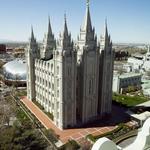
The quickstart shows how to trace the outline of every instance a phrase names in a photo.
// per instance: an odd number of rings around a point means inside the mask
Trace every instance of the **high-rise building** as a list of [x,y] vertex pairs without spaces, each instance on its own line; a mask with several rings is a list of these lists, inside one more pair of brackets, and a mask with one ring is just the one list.
[[103,117],[104,116],[111,113],[112,97],[112,84],[113,70],[114,52],[112,49],[112,43],[110,39],[107,28],[107,23],[105,23],[105,29],[104,34],[97,43],[97,37],[95,33],[95,30],[92,25],[89,5],[89,1],[87,0],[86,12],[84,21],[81,27],[79,36],[76,44],[75,45],[71,38],[71,35],[68,31],[66,15],[64,21],[64,29],[56,43],[56,41],[53,33],[52,32],[51,24],[49,18],[48,32],[45,36],[43,46],[39,48],[35,38],[32,29],[31,37],[27,51],[27,95],[28,99],[32,101],[34,100],[41,104],[47,112],[52,113],[54,118],[54,122],[60,129],[81,125],[93,120],[99,116]]
[[0,55],[2,53],[6,53],[6,45],[4,44],[0,44]]

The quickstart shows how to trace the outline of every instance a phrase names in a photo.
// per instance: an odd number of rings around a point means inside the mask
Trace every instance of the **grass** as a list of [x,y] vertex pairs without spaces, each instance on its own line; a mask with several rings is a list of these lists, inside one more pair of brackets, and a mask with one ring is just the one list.
[[124,106],[128,107],[132,107],[145,102],[148,101],[148,98],[141,96],[130,96],[118,94],[114,94],[113,97],[113,101]]
[[26,114],[19,108],[16,110],[16,116],[18,120],[22,122],[26,121],[30,121],[30,120]]

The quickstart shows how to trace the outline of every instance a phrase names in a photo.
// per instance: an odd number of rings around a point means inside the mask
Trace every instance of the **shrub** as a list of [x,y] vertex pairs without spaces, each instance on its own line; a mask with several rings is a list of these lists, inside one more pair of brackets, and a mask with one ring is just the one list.
[[35,100],[33,100],[34,104],[40,108],[42,110],[44,110],[44,108],[40,103]]
[[39,107],[53,122],[54,117],[52,113],[48,112],[45,111],[43,106],[41,104],[34,100],[35,101],[33,101],[35,105]]
[[45,112],[50,119],[53,120],[54,118],[53,114],[49,112]]
[[60,136],[56,135],[56,134],[53,129],[50,129],[46,130],[45,128],[44,132],[47,137],[51,142],[56,143],[58,141],[58,137]]
[[79,144],[75,141],[73,140],[69,140],[66,144],[61,147],[60,150],[78,150],[80,148]]
[[86,136],[86,138],[92,140],[90,141],[94,142],[98,139],[104,137],[106,137],[112,140],[113,139],[129,131],[131,129],[124,124],[122,123],[120,124],[119,124],[117,128],[109,132],[96,136],[94,136],[90,134]]
[[86,136],[86,139],[88,139],[92,141],[93,142],[97,141],[96,140],[92,134],[90,134]]

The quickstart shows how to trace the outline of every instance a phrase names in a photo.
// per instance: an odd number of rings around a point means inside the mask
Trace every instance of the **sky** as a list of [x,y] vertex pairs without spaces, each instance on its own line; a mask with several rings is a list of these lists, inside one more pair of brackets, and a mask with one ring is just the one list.
[[[38,41],[42,41],[44,35],[47,31],[48,21],[48,16],[50,16],[52,28],[56,38],[58,38],[59,32],[63,30],[64,14],[66,11],[68,27],[69,31],[71,31],[72,37],[76,40],[80,30],[85,14],[86,4],[86,0],[0,0],[0,40],[24,41],[28,41],[30,36],[31,28],[31,24],[33,27],[35,36]],[[117,42],[144,43],[150,43],[150,0],[90,0],[90,10],[91,14],[92,24],[95,28],[98,38],[103,33],[104,25],[105,18],[107,18],[108,25],[108,29],[111,36],[113,42]]]

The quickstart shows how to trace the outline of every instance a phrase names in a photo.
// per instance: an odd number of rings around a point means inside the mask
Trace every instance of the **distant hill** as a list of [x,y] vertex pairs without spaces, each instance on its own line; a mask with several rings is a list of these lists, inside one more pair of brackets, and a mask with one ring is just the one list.
[[0,44],[6,44],[7,47],[11,48],[22,47],[26,47],[27,46],[27,42],[20,42],[7,40],[1,40],[0,38]]

